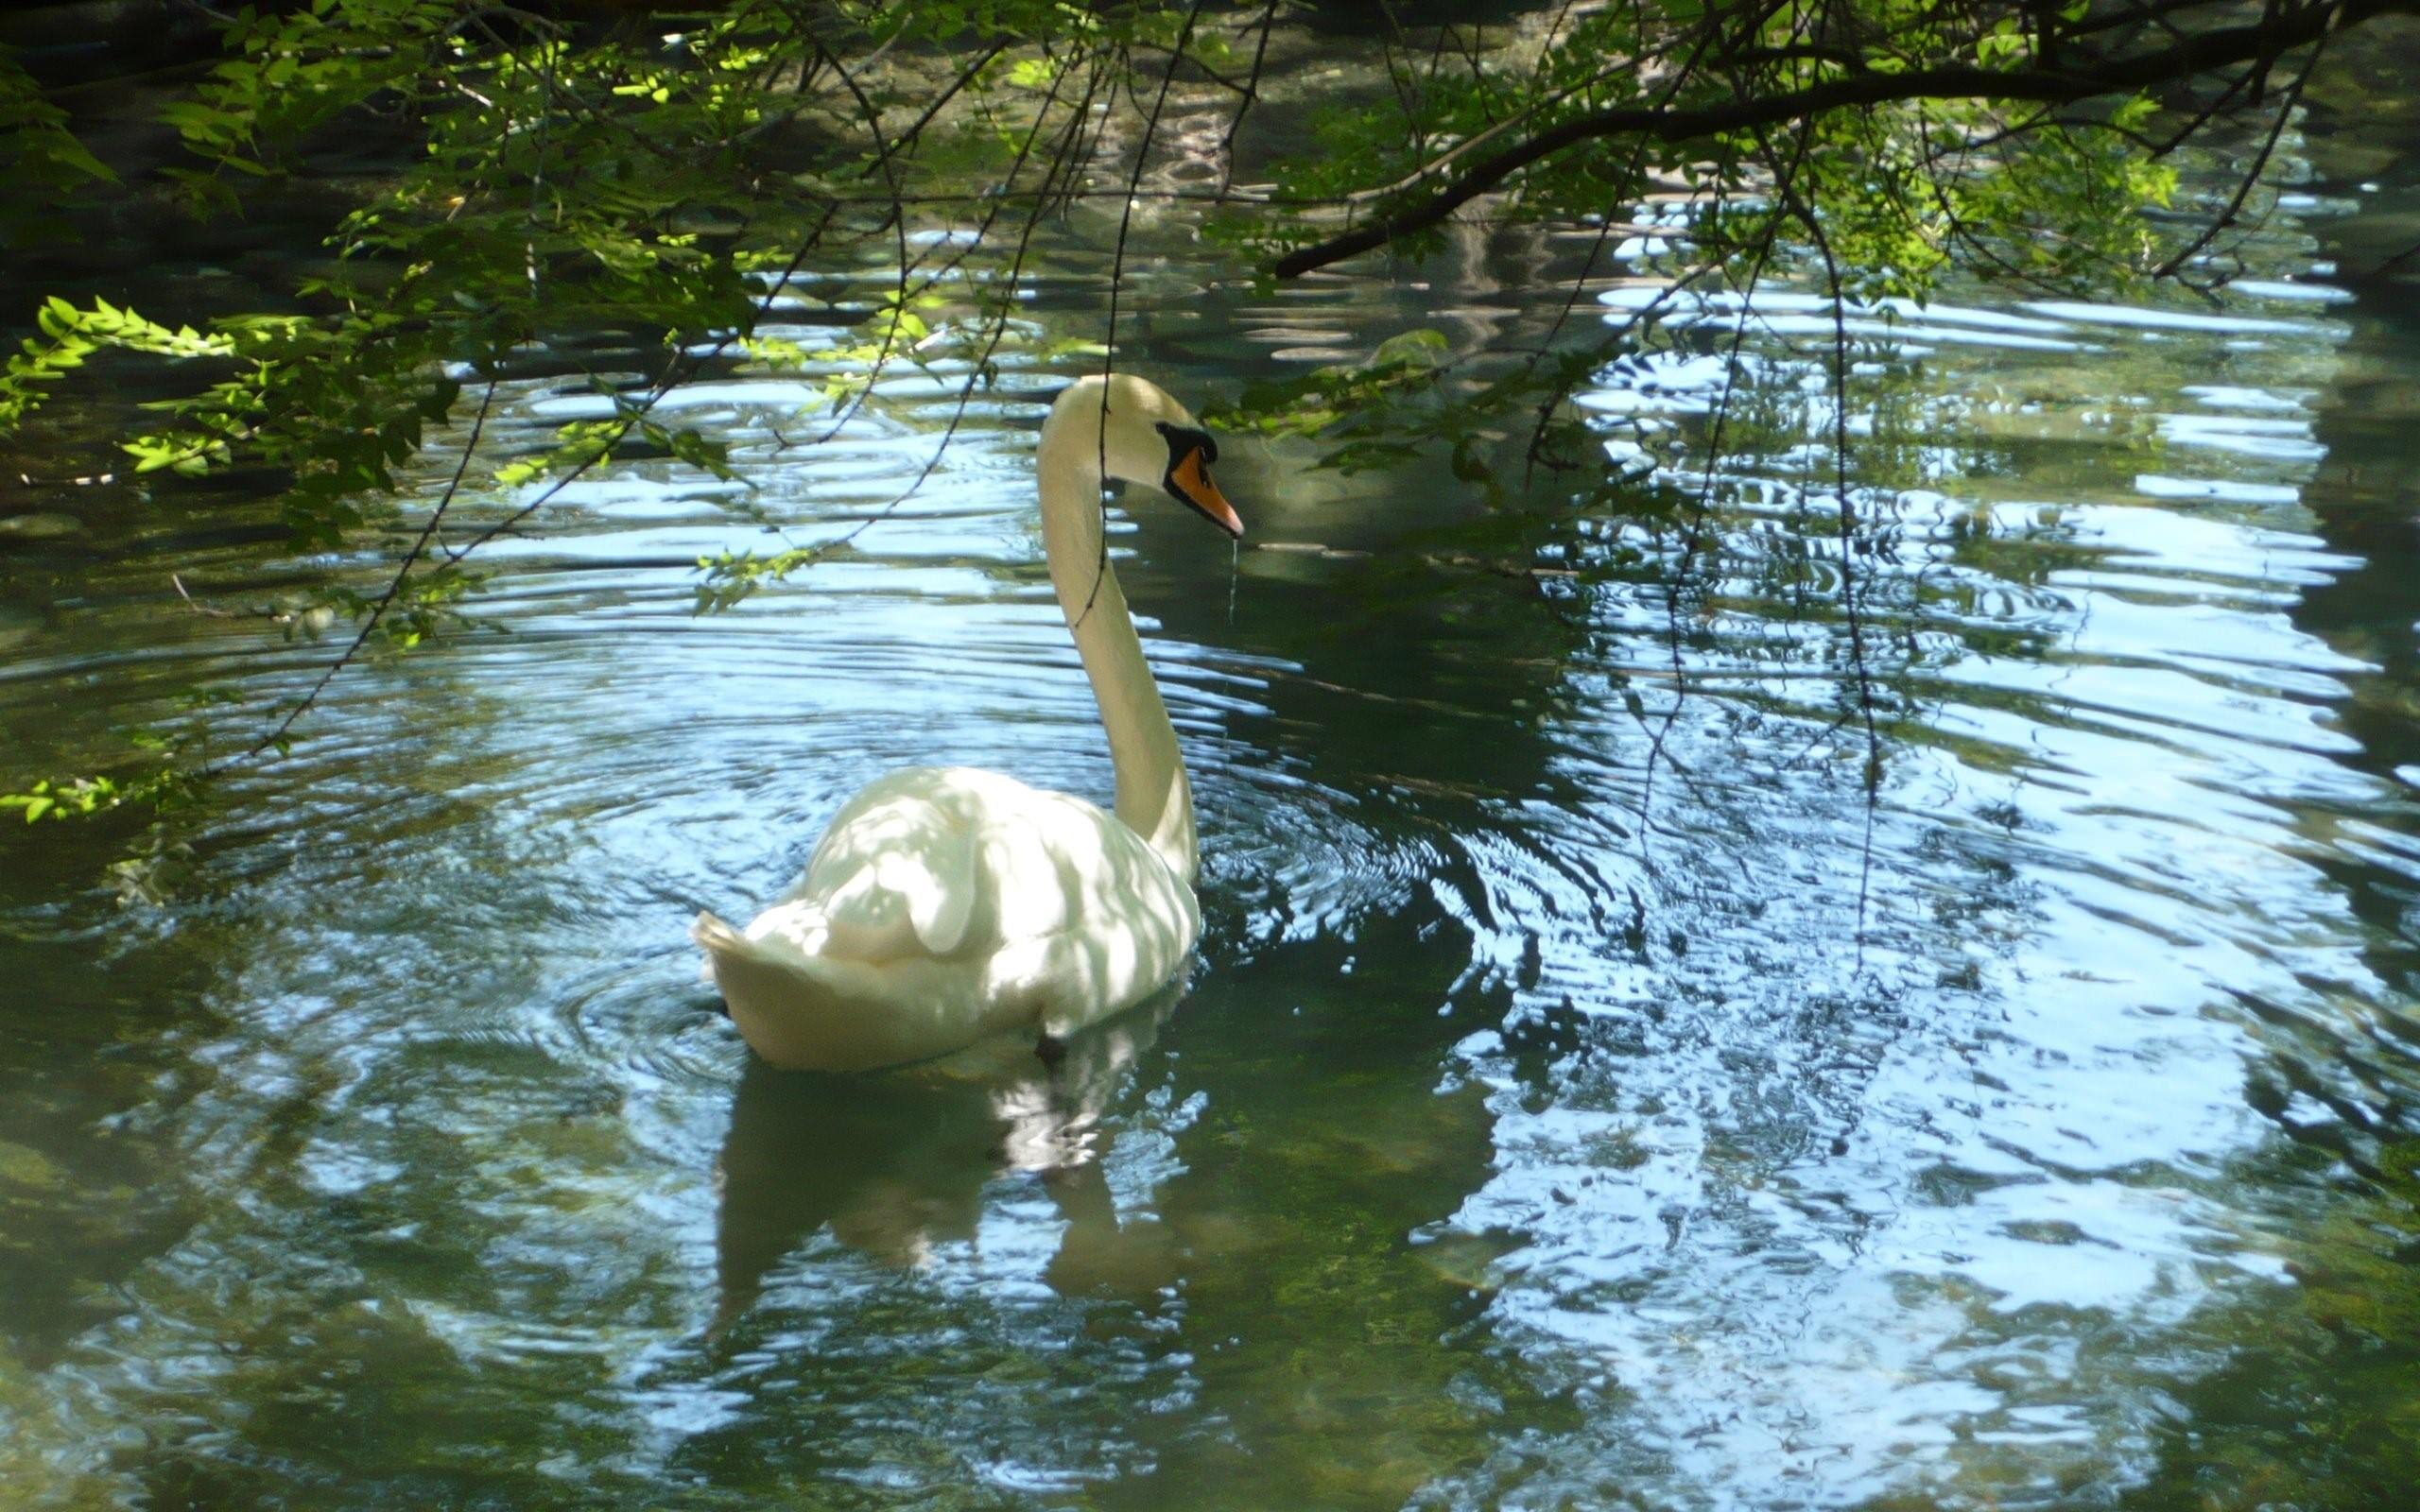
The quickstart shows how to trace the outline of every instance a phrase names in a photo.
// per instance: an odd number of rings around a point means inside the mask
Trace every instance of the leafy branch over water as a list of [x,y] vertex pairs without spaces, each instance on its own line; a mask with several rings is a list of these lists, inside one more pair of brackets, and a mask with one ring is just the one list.
[[[1316,438],[1347,470],[1434,450],[1484,503],[1505,506],[1535,476],[1603,505],[1628,475],[1572,413],[1568,397],[1669,308],[1660,295],[1609,339],[1564,330],[1617,238],[1660,235],[1686,259],[1672,301],[1795,270],[1823,290],[1838,330],[1828,365],[1841,581],[1861,723],[1877,742],[1855,561],[1879,530],[1845,487],[1852,359],[1845,315],[1858,301],[1927,298],[1942,277],[1967,271],[2052,289],[2220,277],[2227,241],[2257,221],[2264,146],[2229,199],[2174,215],[2175,155],[2214,133],[2282,129],[2327,39],[2410,0],[2310,0],[2250,12],[2211,0],[1649,0],[1604,8],[1544,7],[1505,26],[1383,29],[1333,83],[1300,81],[1319,45],[1293,4],[1069,6],[1057,0],[630,7],[611,25],[548,7],[450,0],[317,0],[230,14],[215,62],[161,111],[187,155],[147,181],[202,216],[244,214],[351,133],[390,136],[392,170],[366,183],[328,234],[329,260],[278,308],[208,318],[48,296],[0,376],[0,431],[134,363],[160,363],[180,387],[117,444],[135,472],[161,486],[239,468],[269,469],[298,548],[351,547],[385,529],[402,542],[376,583],[327,586],[281,626],[352,625],[318,678],[216,762],[190,732],[157,735],[125,769],[78,775],[0,774],[28,821],[188,800],[233,764],[283,755],[325,688],[360,656],[414,645],[461,620],[484,544],[539,524],[567,483],[621,456],[656,455],[722,478],[735,468],[716,440],[658,412],[663,398],[704,370],[743,362],[813,376],[817,394],[786,445],[828,441],[903,365],[955,382],[960,417],[1010,351],[1115,363],[1016,314],[1036,232],[1085,199],[1201,215],[1208,276],[1271,282],[1374,251],[1416,259],[1464,226],[1593,228],[1594,238],[1555,328],[1525,350],[1458,349],[1428,332],[1227,405],[1221,423]],[[22,198],[0,229],[27,247],[69,230],[128,178],[81,142],[52,84],[0,58],[0,113]],[[499,384],[526,374],[588,380],[606,407],[520,455],[477,451]],[[873,266],[888,292],[821,346],[763,332],[809,271]],[[1754,419],[1727,378],[1711,421],[1690,438],[1698,495],[1664,501],[1680,524],[1685,591],[1720,453]],[[834,541],[701,563],[700,607],[719,608],[830,555]],[[1220,139],[1172,150],[1156,132],[1173,87],[1225,112]],[[607,333],[652,355],[640,383],[591,369],[577,341]],[[1147,176],[1181,149],[1208,173]],[[1680,207],[1656,225],[1635,219],[1650,199]],[[471,529],[458,523],[469,499],[493,505]],[[456,453],[427,476],[432,434]],[[940,463],[955,417],[916,481]]]

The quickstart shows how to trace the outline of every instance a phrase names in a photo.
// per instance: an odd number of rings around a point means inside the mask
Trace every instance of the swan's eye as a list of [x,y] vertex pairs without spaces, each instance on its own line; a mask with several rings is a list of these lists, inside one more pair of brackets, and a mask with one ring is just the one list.
[[1200,451],[1205,462],[1215,462],[1218,455],[1215,441],[1206,432],[1198,428],[1180,427],[1159,421],[1155,425],[1168,446],[1170,466],[1179,465],[1191,452]]

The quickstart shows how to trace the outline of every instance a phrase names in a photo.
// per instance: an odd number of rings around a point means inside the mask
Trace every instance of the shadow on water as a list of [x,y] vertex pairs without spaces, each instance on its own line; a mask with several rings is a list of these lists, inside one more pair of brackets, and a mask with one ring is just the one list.
[[1142,1276],[1127,1257],[1150,1247],[1147,1237],[1124,1229],[1101,1170],[1109,1134],[1103,1124],[1139,1058],[1149,1051],[1180,996],[1173,988],[1126,1014],[1071,1039],[1059,1064],[1046,1067],[1024,1043],[995,1042],[929,1064],[880,1076],[785,1073],[752,1058],[740,1076],[718,1164],[717,1328],[725,1327],[754,1301],[769,1273],[820,1233],[893,1266],[929,1263],[939,1247],[976,1239],[987,1187],[1003,1177],[1031,1177],[1047,1194],[1066,1228],[1045,1278],[1062,1289],[1080,1290],[1121,1277],[1131,1283]]
[[[125,916],[86,889],[118,837],[2,836],[0,1062],[0,1467],[43,1505],[1269,1507],[1758,1507],[2383,1506],[2411,1399],[2415,766],[2409,407],[2420,332],[2390,291],[2342,301],[2303,276],[2330,250],[2295,221],[2255,249],[2273,280],[2209,307],[1945,301],[1869,329],[1885,431],[1858,453],[1887,541],[1858,565],[1891,697],[1883,775],[1868,805],[1825,502],[1787,426],[1720,479],[1703,556],[1678,560],[1668,498],[1490,518],[1440,469],[1308,472],[1306,448],[1232,443],[1220,467],[1253,532],[1235,572],[1191,521],[1143,502],[1114,541],[1197,782],[1206,943],[1185,991],[1085,1036],[1055,1074],[1017,1042],[872,1079],[786,1075],[756,1065],[700,1000],[682,919],[776,892],[843,794],[900,765],[960,760],[1098,798],[1109,766],[1031,538],[1031,423],[1062,370],[1017,363],[925,490],[788,590],[693,618],[698,556],[838,536],[912,476],[947,418],[925,385],[888,391],[831,449],[775,449],[799,385],[735,371],[683,394],[763,484],[744,499],[642,458],[568,490],[545,540],[503,541],[484,610],[510,627],[351,673],[295,757],[245,782],[197,836],[199,885],[175,911]],[[307,576],[174,503],[0,558],[0,726],[61,765],[212,676],[258,703],[294,692],[324,655],[186,611],[159,578],[164,552],[245,593]],[[1547,324],[1588,237],[1462,238],[1431,265],[1260,293],[1192,287],[1143,226],[1121,339],[1174,389],[1211,394],[1433,322],[1476,335]],[[1709,303],[1582,395],[1610,450],[1701,424],[1735,310]],[[1038,249],[1028,311],[1053,335],[1094,330],[1106,243],[1083,213]],[[1754,401],[1799,417],[1823,301],[1778,281],[1749,343]],[[490,435],[522,446],[596,398],[533,373],[503,395]],[[1667,270],[1642,244],[1585,317],[1614,318]]]
[[[2315,863],[2368,928],[2363,961],[2377,986],[2323,981],[2325,1015],[2255,1001],[2267,1053],[2247,1074],[2246,1095],[2281,1137],[2233,1176],[2292,1236],[2287,1282],[2238,1309],[2216,1309],[2188,1331],[2190,1373],[2173,1383],[2178,1411],[2161,1429],[2159,1471],[2125,1501],[2149,1512],[2191,1512],[2210,1505],[2400,1508],[2420,1484],[2420,813],[2408,801],[2314,814]],[[2367,276],[2383,255],[2368,224],[2323,221],[2319,240],[2360,295],[2341,311],[2351,326],[2335,377],[2310,403],[2313,437],[2327,454],[2301,500],[2345,567],[2299,595],[2293,622],[2363,663],[2338,713],[2359,742],[2345,765],[2409,792],[2420,771],[2420,538],[2411,455],[2420,384],[2420,268],[2383,278]],[[2420,198],[2420,129],[2391,66],[2376,61],[2390,91],[2384,100],[2352,88],[2363,134],[2321,147],[2322,181],[2336,192],[2388,195],[2387,226],[2409,225]],[[2333,161],[2338,150],[2360,154],[2349,169]]]

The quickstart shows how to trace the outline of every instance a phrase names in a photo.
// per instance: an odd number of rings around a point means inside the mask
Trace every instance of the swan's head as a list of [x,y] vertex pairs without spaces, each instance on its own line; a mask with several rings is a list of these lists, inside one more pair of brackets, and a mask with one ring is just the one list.
[[1128,373],[1084,379],[1059,397],[1046,430],[1066,433],[1069,444],[1098,455],[1105,477],[1159,489],[1236,539],[1243,534],[1243,524],[1212,479],[1209,469],[1219,454],[1216,441],[1183,405],[1154,384]]

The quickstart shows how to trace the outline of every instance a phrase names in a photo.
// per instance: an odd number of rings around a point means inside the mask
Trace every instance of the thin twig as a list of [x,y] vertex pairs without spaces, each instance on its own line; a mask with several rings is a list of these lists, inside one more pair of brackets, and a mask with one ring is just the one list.
[[[412,571],[427,553],[446,512],[458,494],[484,429],[501,376],[492,375],[486,385],[471,430],[445,488],[382,593],[372,603],[360,627],[340,655],[323,670],[308,691],[286,712],[275,728],[234,759],[247,762],[273,747],[281,747],[297,721],[309,711],[337,676],[357,658],[401,593]],[[205,769],[204,777],[217,777],[232,762]]]
[[[1136,151],[1130,187],[1138,187],[1172,83],[1177,64],[1190,42],[1205,0],[1194,0],[1182,26],[1173,57],[1162,79]],[[1115,374],[1116,332],[1123,265],[1133,206],[1132,194],[1122,208],[1113,261],[1105,336],[1102,375],[1105,384]],[[1095,576],[1083,607],[1070,627],[1080,627],[1089,614],[1108,576],[1108,533],[1105,527],[1101,532]],[[1106,389],[1097,429],[1098,478],[1106,481],[1106,432],[1110,408]]]

